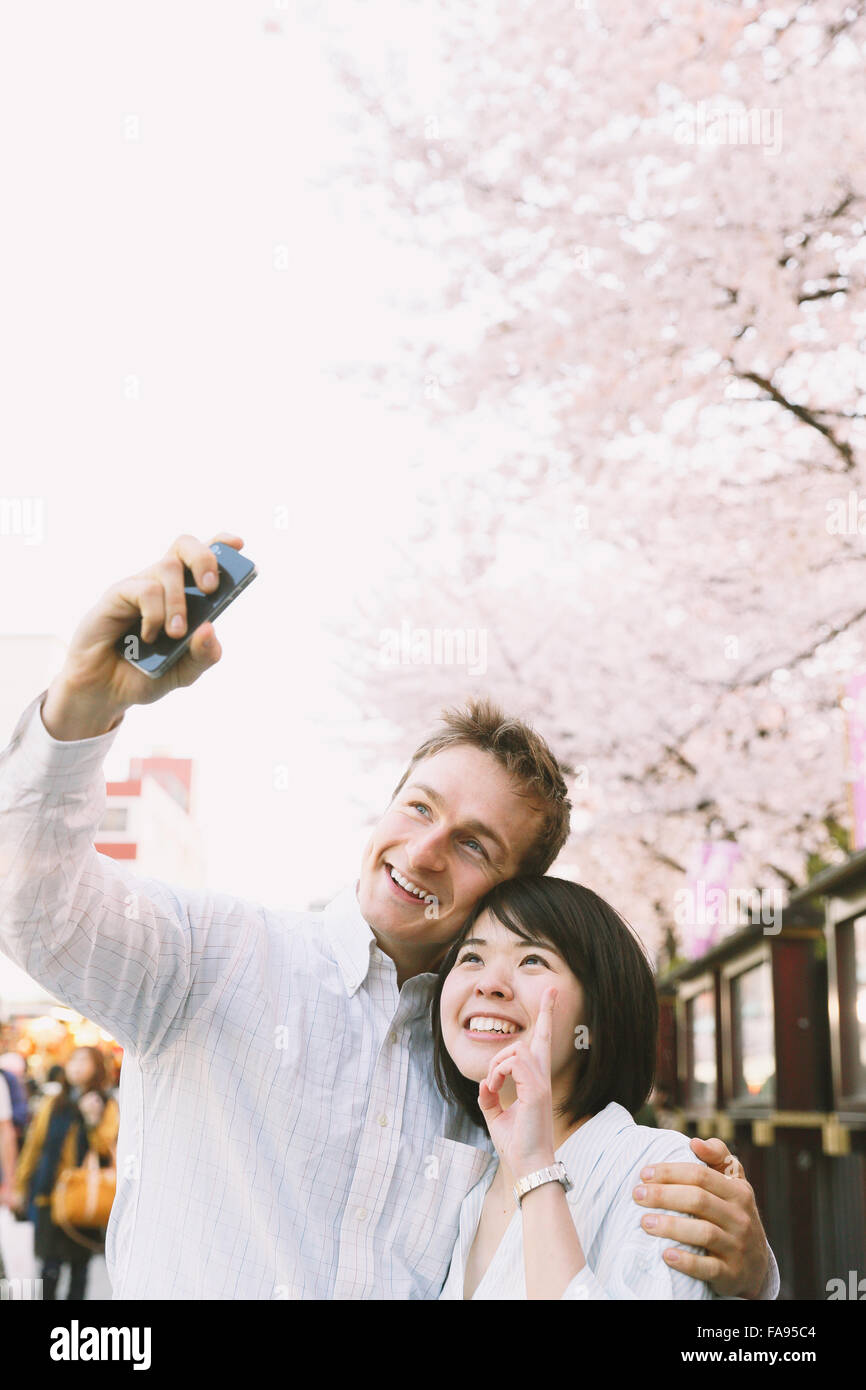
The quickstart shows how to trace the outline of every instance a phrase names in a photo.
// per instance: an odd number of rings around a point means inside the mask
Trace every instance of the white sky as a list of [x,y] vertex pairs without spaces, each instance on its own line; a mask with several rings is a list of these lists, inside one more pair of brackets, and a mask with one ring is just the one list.
[[[41,545],[0,534],[0,633],[53,633],[65,641],[105,587],[157,560],[178,534],[237,530],[261,576],[217,623],[224,659],[192,688],[128,713],[105,765],[108,779],[124,776],[129,758],[159,749],[196,759],[198,820],[208,844],[210,887],[297,908],[335,893],[357,869],[365,814],[386,804],[398,767],[384,767],[365,782],[335,742],[335,727],[355,714],[338,707],[335,670],[318,626],[375,577],[390,530],[412,517],[416,482],[406,458],[435,446],[423,408],[396,416],[355,388],[327,382],[328,362],[391,357],[405,324],[381,300],[396,283],[410,284],[418,266],[384,242],[349,200],[338,213],[326,194],[308,186],[345,139],[335,118],[339,99],[315,29],[298,27],[291,10],[257,5],[93,3],[83,8],[53,2],[4,7],[0,20],[0,116],[4,201],[3,255],[0,261],[0,497],[41,499],[45,526]],[[274,791],[274,766],[294,761],[296,790]],[[274,528],[275,509],[288,503],[294,515],[288,531]],[[290,247],[288,270],[273,268],[277,246]],[[139,399],[126,395],[134,376]]]

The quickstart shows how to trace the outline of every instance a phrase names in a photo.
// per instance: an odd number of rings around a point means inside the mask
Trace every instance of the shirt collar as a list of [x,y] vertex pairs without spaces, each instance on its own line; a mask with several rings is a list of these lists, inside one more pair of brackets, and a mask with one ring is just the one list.
[[365,980],[370,967],[371,951],[376,945],[374,933],[362,915],[357,897],[357,881],[342,890],[324,909],[324,925],[329,938],[348,993],[351,997]]
[[[377,944],[375,935],[361,912],[357,897],[358,880],[344,889],[325,907],[323,914],[325,927],[348,994],[351,998],[366,980],[375,951],[379,951],[381,959],[390,963],[392,968],[397,969]],[[437,976],[435,972],[425,972],[406,981],[401,992],[403,1021],[410,1021],[421,1016],[427,1011]]]

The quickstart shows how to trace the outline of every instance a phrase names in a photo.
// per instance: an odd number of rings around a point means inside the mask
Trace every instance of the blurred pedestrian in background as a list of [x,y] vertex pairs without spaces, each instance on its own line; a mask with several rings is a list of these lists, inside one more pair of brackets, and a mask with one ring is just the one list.
[[[59,1077],[45,1085],[45,1093],[57,1082],[60,1086],[54,1094],[46,1093],[33,1119],[15,1172],[18,1200],[29,1204],[29,1214],[35,1225],[34,1253],[42,1263],[43,1299],[55,1299],[62,1265],[70,1265],[69,1300],[80,1300],[86,1297],[87,1269],[93,1250],[77,1242],[52,1220],[51,1197],[63,1170],[80,1167],[90,1149],[97,1155],[102,1166],[113,1165],[119,1118],[117,1102],[110,1094],[104,1058],[96,1047],[79,1047],[72,1053]],[[98,1229],[81,1230],[83,1238],[97,1244],[104,1233]]]
[[43,1097],[51,1097],[57,1094],[63,1088],[65,1076],[65,1068],[60,1064],[55,1064],[50,1067],[45,1081],[41,1089],[41,1093]]
[[659,1128],[686,1132],[686,1118],[684,1113],[674,1102],[672,1095],[668,1089],[663,1087],[657,1087],[652,1094],[651,1100],[655,1110],[655,1124]]
[[[14,1203],[14,1193],[13,1182],[18,1148],[13,1117],[13,1105],[11,1088],[6,1073],[0,1070],[0,1206],[12,1207]],[[2,1250],[0,1250],[0,1278],[5,1278]]]
[[26,1076],[26,1065],[19,1053],[7,1052],[0,1056],[0,1072],[5,1080],[9,1089],[12,1108],[12,1120],[19,1149],[23,1143],[30,1117],[29,1098]]

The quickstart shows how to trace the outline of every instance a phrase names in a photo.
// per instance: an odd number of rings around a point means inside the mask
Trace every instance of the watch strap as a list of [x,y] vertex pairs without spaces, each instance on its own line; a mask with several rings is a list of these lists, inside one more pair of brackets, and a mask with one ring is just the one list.
[[513,1191],[516,1203],[519,1207],[524,1195],[535,1188],[550,1182],[560,1182],[566,1192],[573,1186],[562,1161],[537,1170],[520,1178],[514,1186]]

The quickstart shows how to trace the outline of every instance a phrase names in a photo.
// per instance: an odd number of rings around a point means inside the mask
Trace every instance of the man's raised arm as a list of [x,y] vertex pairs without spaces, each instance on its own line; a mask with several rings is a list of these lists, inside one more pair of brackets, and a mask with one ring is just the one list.
[[[189,685],[222,654],[209,622],[196,631],[186,655],[161,680],[152,680],[123,660],[114,647],[140,613],[143,641],[152,641],[174,613],[185,614],[183,567],[188,564],[200,586],[207,591],[206,571],[217,572],[214,553],[193,537],[182,536],[155,566],[112,587],[78,626],[61,672],[21,715],[8,746],[0,754],[0,949],[48,990],[112,1032],[124,1046],[142,1053],[159,1044],[175,1020],[189,1017],[207,995],[241,943],[240,920],[232,922],[237,901],[182,893],[156,880],[142,879],[95,850],[92,844],[107,802],[102,764],[127,708],[136,703],[149,703],[179,686]],[[240,549],[240,538],[224,534],[214,537]]]

